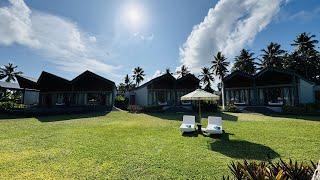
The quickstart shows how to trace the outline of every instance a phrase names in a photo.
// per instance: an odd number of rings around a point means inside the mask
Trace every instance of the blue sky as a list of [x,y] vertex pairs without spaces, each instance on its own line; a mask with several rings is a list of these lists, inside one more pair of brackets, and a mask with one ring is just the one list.
[[37,78],[43,70],[71,79],[82,71],[89,69],[118,83],[122,80],[125,74],[131,74],[134,67],[140,66],[145,70],[148,80],[168,68],[173,71],[183,63],[187,65],[195,73],[199,72],[200,67],[209,66],[212,55],[219,50],[223,51],[231,62],[242,48],[247,48],[255,52],[258,57],[261,49],[272,41],[280,43],[287,50],[292,50],[290,44],[297,34],[303,32],[309,32],[316,35],[319,40],[320,32],[320,2],[316,0],[301,1],[297,0],[198,0],[94,0],[90,1],[66,0],[0,0],[0,65],[12,62],[19,66],[19,70],[23,71],[25,75]]

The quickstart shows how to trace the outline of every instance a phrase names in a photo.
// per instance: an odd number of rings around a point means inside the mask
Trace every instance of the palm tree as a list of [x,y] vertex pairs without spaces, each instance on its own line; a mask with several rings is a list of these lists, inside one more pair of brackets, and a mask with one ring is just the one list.
[[225,57],[221,52],[218,52],[216,56],[214,56],[214,60],[212,61],[212,65],[213,64],[211,68],[213,69],[213,73],[220,78],[221,82],[221,86],[222,86],[221,90],[222,96],[222,101],[223,111],[224,109],[224,98],[223,79],[228,71],[227,68],[229,66],[229,62],[226,62],[227,59]]
[[128,74],[127,74],[124,79],[124,86],[126,91],[129,91],[131,89],[132,85],[131,79],[130,78]]
[[314,61],[317,57],[318,52],[315,48],[317,43],[318,43],[318,40],[315,40],[315,35],[311,35],[308,33],[303,33],[299,34],[291,45],[295,47],[296,47],[295,53],[297,61],[297,65],[295,69],[299,74],[303,75],[308,79],[312,79],[313,77],[312,76],[314,75],[311,74],[315,67],[313,67],[314,65]]
[[262,49],[261,51],[263,52],[262,56],[261,63],[259,64],[261,68],[272,67],[282,68],[283,62],[283,58],[285,51],[281,49],[281,45],[276,43],[271,42],[267,47],[266,49]]
[[0,70],[0,78],[1,80],[6,78],[6,82],[16,81],[16,76],[20,75],[23,72],[19,71],[14,70],[19,66],[15,66],[11,63],[7,64],[9,65],[4,65],[4,67],[1,67]]
[[206,67],[204,67],[200,70],[202,70],[199,76],[200,78],[200,80],[204,86],[204,89],[210,92],[214,92],[213,91],[211,87],[211,84],[214,80],[213,74],[214,73],[210,72],[210,69]]
[[177,71],[176,73],[177,73],[179,77],[183,77],[190,73],[190,72],[187,66],[183,65],[182,65],[180,69],[180,70]]
[[317,36],[313,35],[311,35],[308,33],[304,32],[304,33],[299,34],[291,45],[295,47],[296,47],[296,51],[300,52],[301,53],[305,53],[310,50],[313,49],[315,49],[316,45],[318,42],[318,40],[313,39]]
[[242,49],[239,56],[236,56],[235,61],[235,63],[233,69],[248,73],[249,74],[254,74],[256,69],[254,59],[253,57],[254,53],[252,53],[245,49]]
[[137,66],[139,67],[134,68],[133,73],[133,80],[135,80],[136,86],[139,86],[140,82],[142,82],[144,79],[145,73],[144,75],[144,71],[141,67]]

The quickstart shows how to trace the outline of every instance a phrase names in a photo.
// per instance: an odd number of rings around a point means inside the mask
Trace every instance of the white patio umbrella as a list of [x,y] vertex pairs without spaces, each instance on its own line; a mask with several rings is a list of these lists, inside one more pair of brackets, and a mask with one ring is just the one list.
[[196,89],[196,90],[192,92],[181,97],[181,100],[184,101],[198,101],[199,105],[199,121],[201,121],[201,106],[200,102],[203,101],[218,101],[220,97],[219,96],[208,92],[201,89]]

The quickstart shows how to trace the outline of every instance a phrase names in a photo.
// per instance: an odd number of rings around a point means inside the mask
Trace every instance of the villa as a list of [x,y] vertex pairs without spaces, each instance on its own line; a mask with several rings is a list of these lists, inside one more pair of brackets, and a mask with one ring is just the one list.
[[189,105],[192,103],[188,102],[181,102],[180,97],[195,90],[199,87],[199,79],[192,74],[187,74],[187,75],[177,79],[170,73],[166,73],[149,81],[142,85],[130,91],[129,93],[130,105],[149,106],[158,106],[156,105],[165,106],[170,106]]
[[314,103],[320,100],[319,97],[319,88],[314,83],[309,81],[293,72],[287,70],[283,70],[272,68],[266,68],[253,75],[251,75],[240,71],[236,71],[227,76],[223,79],[224,87],[225,103],[228,104],[232,103],[237,106],[241,107],[254,106],[264,106],[274,110],[280,108],[284,105],[288,105],[293,106],[300,104]]
[[[23,93],[24,99],[28,98],[33,105],[38,105],[42,107],[63,106],[90,106],[92,105],[109,107],[109,108],[113,107],[114,100],[116,92],[116,87],[114,82],[109,80],[89,71],[84,72],[70,81],[68,80],[50,73],[43,71],[38,80],[22,76],[17,77],[18,84],[14,84],[17,86],[17,90],[21,89],[25,91],[31,89],[33,93],[32,95],[31,93],[27,94]],[[30,103],[27,105],[31,105]]]

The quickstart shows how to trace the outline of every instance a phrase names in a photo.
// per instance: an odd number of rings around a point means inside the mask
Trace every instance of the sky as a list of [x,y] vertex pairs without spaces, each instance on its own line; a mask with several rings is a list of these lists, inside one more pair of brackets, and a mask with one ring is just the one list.
[[202,67],[209,66],[214,54],[219,51],[223,52],[231,63],[243,47],[255,53],[255,57],[259,57],[261,50],[271,42],[280,43],[285,50],[292,51],[291,43],[299,33],[306,32],[316,35],[319,41],[320,37],[320,15],[320,0],[314,0],[303,1],[299,0],[160,0],[92,0],[88,1],[70,0],[0,0],[0,66],[12,62],[27,76],[37,78],[43,70],[71,80],[85,70],[90,70],[117,83],[121,83],[126,74],[132,75],[132,68],[139,66],[144,69],[146,76],[146,81],[161,74],[167,67],[174,71],[183,64],[187,65],[193,73],[197,75]]

